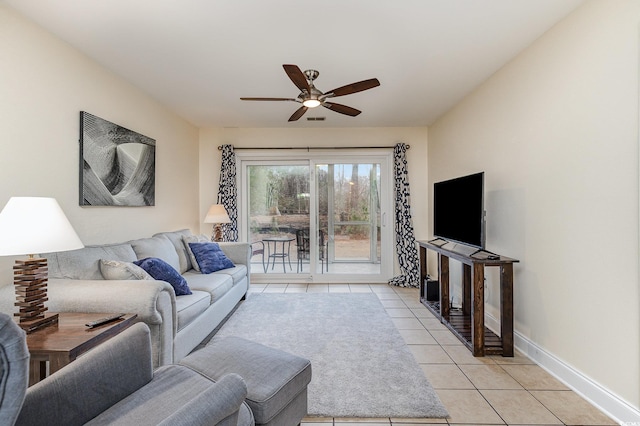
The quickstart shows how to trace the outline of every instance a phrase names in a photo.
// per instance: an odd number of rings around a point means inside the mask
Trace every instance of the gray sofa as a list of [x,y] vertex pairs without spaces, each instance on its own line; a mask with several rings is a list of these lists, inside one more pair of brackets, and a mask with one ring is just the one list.
[[[118,244],[91,246],[72,251],[44,254],[49,264],[48,308],[52,312],[136,313],[138,322],[144,322],[150,328],[153,360],[154,367],[178,362],[200,344],[231,312],[248,291],[250,279],[250,245],[246,243],[220,243],[223,252],[236,266],[208,274],[203,274],[193,268],[197,266],[184,241],[204,241],[186,230],[159,233],[150,238],[145,238]],[[165,281],[130,279],[105,279],[101,270],[101,260],[130,263],[148,257],[159,258],[169,264],[185,278],[193,294],[176,296],[173,287]],[[13,286],[0,289],[0,297],[3,301],[14,300]],[[4,303],[0,310],[7,313],[13,312],[14,308]]]

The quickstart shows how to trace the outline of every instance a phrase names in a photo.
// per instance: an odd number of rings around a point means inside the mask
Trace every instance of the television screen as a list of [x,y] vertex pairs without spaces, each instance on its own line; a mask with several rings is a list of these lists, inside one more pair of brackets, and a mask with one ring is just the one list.
[[483,201],[484,189],[484,172],[474,174],[440,182],[434,183],[434,235],[440,238],[473,246],[484,249],[485,244],[484,221],[484,205]]

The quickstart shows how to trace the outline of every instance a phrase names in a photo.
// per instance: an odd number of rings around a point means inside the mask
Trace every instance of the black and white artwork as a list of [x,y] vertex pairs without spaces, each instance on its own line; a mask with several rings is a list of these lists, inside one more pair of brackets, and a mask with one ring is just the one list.
[[155,140],[95,116],[82,110],[80,114],[80,206],[155,206]]

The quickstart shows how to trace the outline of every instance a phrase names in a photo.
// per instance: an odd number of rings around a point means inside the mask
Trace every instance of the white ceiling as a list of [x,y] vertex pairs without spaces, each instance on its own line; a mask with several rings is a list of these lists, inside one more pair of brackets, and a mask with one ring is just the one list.
[[[579,0],[250,0],[1,0],[141,89],[198,127],[405,127],[429,125],[487,78],[583,2]],[[362,110],[358,117],[348,117],[321,107],[310,111],[298,122],[288,123],[287,119],[300,105],[293,102],[242,102],[239,97],[296,97],[299,91],[285,74],[281,64],[296,64],[303,70],[312,68],[321,72],[315,86],[323,92],[347,84],[375,77],[381,81],[381,87],[331,100]],[[308,122],[305,117],[326,116],[325,122]]]

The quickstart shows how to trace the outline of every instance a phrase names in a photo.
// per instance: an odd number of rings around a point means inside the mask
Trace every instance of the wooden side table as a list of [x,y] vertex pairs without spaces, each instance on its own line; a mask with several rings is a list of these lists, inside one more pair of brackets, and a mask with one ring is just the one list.
[[79,356],[94,348],[105,341],[121,332],[133,324],[137,316],[136,314],[125,314],[121,319],[93,328],[86,327],[85,323],[109,316],[109,313],[59,313],[59,321],[57,326],[51,326],[38,330],[27,335],[27,344],[31,357],[30,362],[29,387],[46,377],[46,362],[49,361],[49,374],[52,374],[73,361]]

